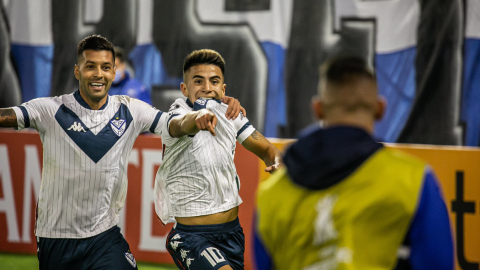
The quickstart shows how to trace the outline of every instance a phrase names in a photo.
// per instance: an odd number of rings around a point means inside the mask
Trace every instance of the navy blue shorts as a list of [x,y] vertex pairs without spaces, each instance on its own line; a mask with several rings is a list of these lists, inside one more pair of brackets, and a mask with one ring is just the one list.
[[98,235],[89,238],[75,239],[53,238],[37,238],[37,254],[39,262],[39,270],[46,270],[61,269],[76,270],[99,269],[105,270],[112,269],[130,270],[137,269],[136,262],[129,249],[129,246],[120,231],[119,227],[115,226],[110,229]]
[[230,265],[233,269],[238,270],[244,269],[244,262],[245,240],[242,228],[238,219],[227,223],[216,225],[204,225],[188,226],[177,223],[167,237],[166,247],[173,259],[179,269],[218,269],[226,265]]

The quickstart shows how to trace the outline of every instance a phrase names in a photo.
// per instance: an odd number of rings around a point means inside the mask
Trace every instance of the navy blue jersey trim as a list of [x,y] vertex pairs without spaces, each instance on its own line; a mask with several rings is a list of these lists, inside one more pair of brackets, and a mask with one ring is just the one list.
[[[84,100],[81,96],[79,90],[78,90],[74,92],[74,96],[78,103],[83,107],[87,109],[93,110],[92,109]],[[98,110],[102,110],[105,109],[108,104],[109,98],[109,96],[107,96],[107,98],[106,103]]]
[[193,105],[191,101],[190,102],[189,98],[186,99],[186,104],[193,109]]
[[26,128],[30,127],[30,121],[28,112],[24,106],[17,106],[21,109],[24,119],[25,128]]
[[248,127],[252,125],[250,124],[252,123],[248,122],[237,132],[237,137],[235,138],[238,138],[242,132],[248,128]]
[[156,132],[155,131],[155,129],[161,116],[164,113],[160,111],[159,111],[156,116],[149,130],[152,133]]
[[208,98],[209,99],[204,98],[200,98],[196,100],[193,105],[193,110],[195,111],[203,109],[207,108],[206,107],[208,102],[210,101],[214,101],[218,103],[222,102],[220,100]]
[[172,118],[179,115],[180,114],[171,114],[167,121],[169,123]]
[[[128,108],[125,104],[121,104],[120,108],[105,127],[95,136],[91,131],[80,119],[75,113],[64,105],[60,106],[60,107],[55,115],[56,120],[68,136],[78,145],[80,149],[96,163],[108,152],[128,129],[133,120],[133,118]],[[77,128],[72,128],[74,124]],[[117,129],[114,131],[112,126]]]

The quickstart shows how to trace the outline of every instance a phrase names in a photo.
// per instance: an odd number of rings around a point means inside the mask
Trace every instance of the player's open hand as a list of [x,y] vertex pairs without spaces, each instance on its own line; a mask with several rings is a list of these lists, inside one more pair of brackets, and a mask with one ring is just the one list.
[[217,121],[217,118],[214,113],[206,109],[203,109],[199,111],[195,120],[196,127],[200,130],[207,130],[214,136],[216,135],[215,130],[216,125]]
[[265,172],[272,173],[276,171],[278,169],[284,166],[282,163],[276,163],[276,164],[269,166],[266,168],[265,167]]
[[244,108],[240,105],[240,102],[236,99],[231,97],[225,96],[221,98],[221,101],[226,104],[228,104],[228,106],[226,114],[226,118],[230,120],[231,119],[235,120],[241,112],[242,112],[244,116],[246,116],[246,112]]

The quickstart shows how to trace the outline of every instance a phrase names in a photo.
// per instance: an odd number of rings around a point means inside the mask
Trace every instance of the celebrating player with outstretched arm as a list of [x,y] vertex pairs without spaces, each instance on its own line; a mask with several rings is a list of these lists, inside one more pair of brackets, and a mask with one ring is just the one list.
[[[104,37],[93,35],[84,39],[78,44],[77,55],[78,62],[75,66],[74,73],[79,83],[79,91],[57,97],[35,99],[13,108],[0,109],[0,127],[31,128],[38,130],[43,144],[43,162],[42,182],[37,207],[36,233],[40,269],[67,269],[71,270],[96,269],[136,269],[136,262],[117,226],[119,219],[119,211],[124,207],[127,190],[127,169],[128,159],[135,140],[139,134],[148,131],[160,135],[168,115],[142,101],[125,96],[109,96],[108,92],[115,76],[114,53],[112,44]],[[236,117],[240,110],[238,101],[228,97],[225,101],[229,103],[228,117]]]
[[224,115],[227,107],[219,101],[225,95],[224,72],[225,63],[221,55],[212,50],[199,50],[191,53],[184,62],[184,81],[181,85],[181,89],[186,99],[177,99],[170,108],[168,120],[163,122],[162,139],[165,148],[163,163],[156,176],[155,192],[156,212],[163,223],[177,222],[168,237],[167,248],[179,269],[243,269],[245,245],[243,231],[238,218],[238,207],[242,202],[239,195],[240,181],[235,168],[234,159],[236,141],[262,159],[268,167],[269,172],[276,170],[280,165],[280,152],[257,131],[253,127],[245,116],[241,115],[235,119],[227,119]]

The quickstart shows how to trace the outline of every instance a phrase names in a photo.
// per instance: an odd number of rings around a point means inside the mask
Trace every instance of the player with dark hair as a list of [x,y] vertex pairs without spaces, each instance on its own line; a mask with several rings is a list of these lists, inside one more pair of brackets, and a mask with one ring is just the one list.
[[157,214],[163,223],[176,222],[167,239],[167,248],[179,269],[243,269],[245,244],[243,231],[238,218],[239,205],[243,202],[239,195],[240,181],[236,171],[234,160],[236,141],[242,144],[246,149],[260,157],[268,167],[265,171],[272,172],[280,166],[280,152],[252,126],[244,115],[229,120],[224,116],[226,108],[219,100],[224,97],[226,86],[224,82],[224,61],[220,54],[212,50],[205,49],[192,52],[184,61],[184,81],[181,85],[181,91],[187,99],[177,99],[170,108],[168,120],[163,123],[162,138],[164,145],[164,156],[163,163],[157,174],[155,184],[155,206]]
[[[129,250],[129,246],[118,228],[119,214],[124,205],[127,191],[127,169],[128,159],[135,140],[140,133],[148,131],[160,135],[163,122],[167,119],[167,115],[142,101],[125,96],[109,96],[108,91],[115,77],[114,52],[112,44],[106,38],[96,35],[85,37],[78,45],[78,62],[75,66],[74,73],[79,83],[79,89],[73,93],[55,97],[35,99],[12,108],[0,109],[0,127],[12,127],[16,129],[33,128],[39,131],[43,147],[43,162],[42,181],[37,205],[35,233],[37,237],[37,252],[40,269],[67,269],[71,270],[96,269],[136,269],[136,262]],[[232,104],[228,116],[235,117],[240,111],[238,101],[230,98],[228,102]]]
[[344,57],[333,60],[322,67],[321,72],[318,97],[312,103],[315,115],[324,125],[306,132],[287,151],[284,157],[285,167],[260,184],[257,196],[256,222],[254,244],[256,269],[420,269],[454,269],[454,258],[452,233],[448,214],[438,182],[431,168],[423,161],[394,149],[389,149],[372,138],[374,123],[384,115],[385,103],[378,95],[375,75],[362,59],[354,57]]

